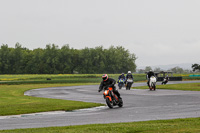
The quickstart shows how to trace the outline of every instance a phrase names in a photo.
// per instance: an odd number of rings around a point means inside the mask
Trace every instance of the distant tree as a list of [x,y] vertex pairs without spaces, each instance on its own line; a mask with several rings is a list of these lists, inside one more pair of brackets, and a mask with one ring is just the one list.
[[92,55],[92,49],[85,47],[87,48],[82,49],[79,53],[79,59],[80,61],[78,66],[77,69],[79,73],[92,73],[94,72],[94,68],[93,70],[94,66],[93,65],[94,61],[93,59],[96,55],[93,54],[93,58]]
[[193,72],[198,71],[200,71],[200,65],[195,63],[196,64],[192,64],[192,66]]
[[8,74],[9,72],[10,64],[9,55],[11,48],[8,48],[8,45],[5,45],[3,44],[0,49],[0,73],[3,74]]
[[146,66],[145,69],[146,73],[147,72],[151,70],[153,69],[149,66]]
[[161,70],[161,68],[157,67],[153,70],[156,72],[160,72]]
[[171,68],[170,70],[175,73],[183,73],[185,71],[183,69],[177,66],[178,67]]
[[13,49],[10,53],[10,58],[11,56],[10,60],[12,61],[10,61],[12,68],[11,72],[17,74],[19,74],[24,73],[25,65],[24,67],[25,62],[24,64],[24,58],[25,56],[23,55],[26,50],[25,48],[22,48],[22,45],[18,43],[15,44],[15,49]]
[[46,44],[46,49],[44,51],[44,56],[43,56],[46,66],[45,64],[46,71],[45,69],[45,73],[50,74],[57,74],[59,73],[58,69],[59,63],[59,47],[56,45],[54,44],[50,45],[52,44],[48,44],[47,46]]
[[192,73],[192,70],[186,69],[184,69],[184,73]]
[[8,48],[8,45],[1,45],[0,50],[0,73],[5,74],[49,74],[68,73],[72,74],[73,73],[118,73],[130,71],[134,72],[136,68],[135,62],[136,58],[135,54],[132,54],[127,50],[121,46],[116,47],[112,46],[108,49],[104,49],[103,46],[92,48],[87,48],[78,50],[69,47],[69,45],[65,45],[60,49],[57,45],[53,44],[48,44],[45,49],[38,48],[38,49],[31,50],[24,48],[18,43],[16,43],[15,48]]
[[96,54],[95,58],[93,58],[94,60],[95,69],[95,73],[104,73],[106,65],[105,67],[105,54],[104,56],[105,50],[104,51],[103,46],[98,46],[100,47],[95,47],[95,51],[94,51]]
[[109,49],[105,49],[104,55],[105,61],[105,72],[110,73],[120,73],[124,72],[125,73],[129,71],[135,72],[136,68],[135,61],[137,59],[135,55],[136,54],[130,54],[128,50],[126,50],[121,46],[116,47],[116,48],[113,46],[112,45]]
[[72,60],[72,56],[73,56],[70,48],[69,45],[66,45],[62,46],[62,47],[59,53],[59,63],[60,63],[59,67],[60,73],[66,74],[70,74],[71,72]]
[[79,66],[83,64],[80,63],[80,51],[82,50],[72,49],[71,50],[72,55],[71,58],[71,65],[70,70],[71,68],[70,72],[71,70],[71,74],[76,73],[78,73],[78,69],[81,67]]
[[28,63],[27,65],[27,69],[29,69],[29,72],[27,73],[34,74],[41,74],[48,73],[46,70],[47,63],[46,65],[44,55],[44,49],[38,48],[39,49],[34,49],[30,54],[31,58]]
[[140,73],[145,73],[145,70],[143,69],[138,69],[137,72]]

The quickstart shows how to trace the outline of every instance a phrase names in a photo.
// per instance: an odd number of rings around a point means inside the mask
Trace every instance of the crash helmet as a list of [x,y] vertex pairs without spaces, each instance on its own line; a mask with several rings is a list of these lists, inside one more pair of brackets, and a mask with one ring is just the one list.
[[103,81],[107,81],[108,77],[108,75],[107,74],[103,74],[102,77]]
[[131,74],[131,71],[128,71],[129,74]]
[[124,73],[120,74],[123,75],[124,75]]

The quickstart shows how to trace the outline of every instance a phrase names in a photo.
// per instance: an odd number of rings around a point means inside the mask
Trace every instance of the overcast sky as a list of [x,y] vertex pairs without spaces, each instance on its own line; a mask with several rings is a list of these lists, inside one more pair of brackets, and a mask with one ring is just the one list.
[[101,45],[108,49],[110,45],[118,46],[122,46],[126,49],[129,49],[130,53],[134,53],[139,58],[135,61],[137,66],[144,66],[161,65],[183,63],[200,63],[200,0],[0,0],[0,45],[4,44],[8,44],[9,47],[14,47],[17,42],[28,49],[43,48],[48,44],[54,43],[61,48],[64,44],[69,44],[72,48],[81,49],[86,47],[93,48]]

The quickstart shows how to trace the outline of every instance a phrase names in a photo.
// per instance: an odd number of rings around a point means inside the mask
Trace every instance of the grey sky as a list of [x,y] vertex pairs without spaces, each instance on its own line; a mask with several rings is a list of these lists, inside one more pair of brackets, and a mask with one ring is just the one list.
[[61,48],[64,44],[68,44],[74,48],[81,49],[86,47],[93,48],[102,45],[106,48],[112,45],[117,46],[123,46],[132,53],[135,53],[138,58],[136,61],[137,66],[146,66],[172,64],[183,63],[199,63],[200,51],[200,0],[0,0],[0,44],[8,44],[9,47],[14,47],[16,42],[17,42],[30,49],[41,48],[45,48],[46,44],[53,43],[57,45]]

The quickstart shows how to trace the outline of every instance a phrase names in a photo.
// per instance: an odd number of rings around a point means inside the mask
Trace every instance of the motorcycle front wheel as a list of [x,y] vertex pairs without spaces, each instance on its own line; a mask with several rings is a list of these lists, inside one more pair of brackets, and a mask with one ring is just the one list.
[[127,83],[126,90],[130,90],[131,86],[131,83]]
[[123,102],[122,99],[119,99],[119,103],[118,106],[121,107],[123,106]]
[[119,84],[119,89],[121,89],[123,85],[124,84]]
[[106,102],[109,108],[113,108],[113,104],[112,101],[109,100],[109,98],[106,98]]

